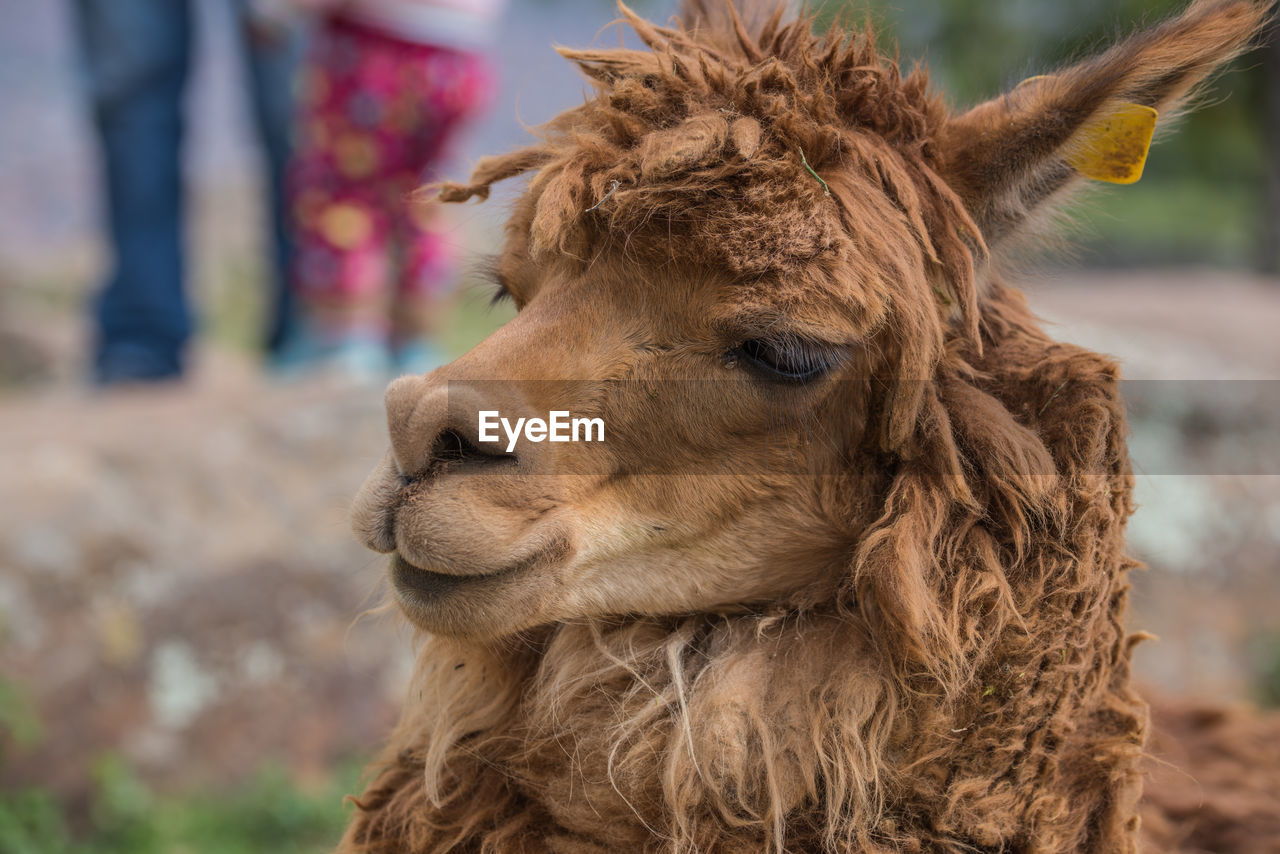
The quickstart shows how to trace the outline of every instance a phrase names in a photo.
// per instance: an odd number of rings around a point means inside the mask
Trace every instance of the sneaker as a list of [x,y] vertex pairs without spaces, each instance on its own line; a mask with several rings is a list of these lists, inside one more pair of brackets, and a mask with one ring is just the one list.
[[392,353],[392,363],[396,374],[427,374],[450,361],[442,350],[431,340],[423,338],[416,338],[394,347]]
[[300,379],[306,376],[327,376],[360,383],[373,383],[385,381],[392,368],[385,343],[378,336],[367,333],[348,333],[334,337],[322,336],[304,328],[296,331],[270,360],[269,369],[276,378],[287,381]]
[[379,383],[387,380],[391,367],[391,361],[385,344],[381,341],[366,337],[354,336],[338,342],[321,360],[322,369],[327,373],[334,375],[341,379],[362,383]]
[[183,373],[180,357],[177,353],[159,352],[146,347],[124,343],[104,348],[98,355],[93,366],[93,382],[101,388],[139,384],[173,382],[181,379]]

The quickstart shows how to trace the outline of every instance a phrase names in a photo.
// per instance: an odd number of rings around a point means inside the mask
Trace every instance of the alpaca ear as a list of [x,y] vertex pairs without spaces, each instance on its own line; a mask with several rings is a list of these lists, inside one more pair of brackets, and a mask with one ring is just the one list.
[[1249,47],[1269,19],[1271,3],[1252,0],[1197,0],[1181,15],[1135,35],[1101,55],[1051,75],[1032,78],[1003,95],[948,121],[939,138],[943,175],[964,201],[991,246],[1013,233],[1049,199],[1085,177],[1128,184],[1140,177],[1157,115],[1166,122],[1213,72]]

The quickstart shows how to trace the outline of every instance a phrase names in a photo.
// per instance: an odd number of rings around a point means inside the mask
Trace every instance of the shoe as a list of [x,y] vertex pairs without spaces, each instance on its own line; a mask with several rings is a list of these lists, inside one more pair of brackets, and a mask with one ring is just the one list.
[[397,375],[412,374],[416,375],[429,373],[450,361],[444,352],[431,340],[417,337],[392,348],[392,364]]
[[391,367],[391,362],[386,346],[382,341],[366,337],[355,336],[341,341],[328,352],[322,360],[322,368],[328,373],[335,375],[340,379],[354,381],[360,383],[377,383],[386,381]]
[[323,336],[305,328],[295,332],[269,361],[269,370],[277,379],[290,381],[313,375],[321,375],[363,384],[385,381],[391,369],[391,363],[386,346],[379,336],[367,333],[350,333],[334,336]]
[[104,349],[96,358],[93,370],[93,384],[101,387],[170,382],[181,380],[183,373],[178,355],[157,353],[148,348],[132,344],[117,344]]

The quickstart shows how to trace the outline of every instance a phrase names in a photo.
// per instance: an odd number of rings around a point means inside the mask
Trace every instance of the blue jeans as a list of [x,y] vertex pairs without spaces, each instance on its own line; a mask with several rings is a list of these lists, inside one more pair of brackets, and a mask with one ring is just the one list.
[[[93,370],[100,383],[179,377],[194,324],[185,286],[180,148],[184,132],[183,99],[190,64],[192,8],[188,0],[75,0],[90,99],[102,150],[110,240],[114,253],[114,268],[92,304],[96,323]],[[301,47],[297,33],[267,42],[245,37],[254,117],[266,155],[272,211],[274,279],[263,345],[273,351],[284,340],[292,310],[288,274],[291,253],[283,184],[289,154],[293,112],[290,91]],[[245,21],[245,0],[233,0],[240,21]]]

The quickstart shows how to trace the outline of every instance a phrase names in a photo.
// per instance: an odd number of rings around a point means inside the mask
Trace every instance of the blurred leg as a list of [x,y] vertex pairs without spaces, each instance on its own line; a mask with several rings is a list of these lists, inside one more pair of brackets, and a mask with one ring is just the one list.
[[392,310],[392,333],[395,340],[401,342],[429,336],[437,331],[440,309],[455,283],[460,247],[456,244],[461,237],[447,229],[438,205],[427,203],[411,203],[406,215],[401,217],[399,235],[403,248],[398,288]]
[[283,360],[286,371],[299,361],[337,362],[340,369],[373,364],[375,354],[385,364],[386,296],[390,265],[389,226],[382,199],[384,157],[378,128],[353,114],[352,105],[361,103],[366,91],[362,81],[366,57],[366,37],[333,23],[317,33],[306,72],[297,149],[290,171],[290,194],[296,229],[293,276],[303,329],[297,346],[291,345]]
[[378,207],[366,194],[354,191],[335,191],[313,190],[300,200],[306,211],[306,221],[298,230],[295,251],[295,281],[303,320],[312,335],[331,343],[354,337],[379,339],[385,336],[386,304],[383,285],[389,274],[389,251],[385,219]]
[[289,219],[285,187],[285,175],[292,151],[295,119],[294,89],[304,48],[305,34],[300,26],[253,26],[247,15],[247,0],[235,0],[239,6],[245,35],[245,51],[249,68],[251,105],[265,157],[272,235],[273,277],[266,302],[267,309],[263,345],[268,353],[277,354],[290,333],[295,310],[290,282],[292,259],[292,225]]
[[95,371],[100,382],[159,379],[180,375],[192,324],[184,287],[180,150],[183,127],[182,98],[189,60],[189,9],[185,0],[76,0],[75,4],[96,128],[101,141],[111,244],[114,251],[114,270],[94,301],[96,318]]
[[430,341],[446,298],[456,284],[459,235],[447,228],[438,206],[406,201],[414,188],[436,177],[436,170],[462,129],[485,108],[492,96],[492,75],[482,56],[423,46],[408,66],[412,72],[403,78],[418,102],[417,121],[405,144],[405,158],[393,189],[397,193],[396,224],[403,251],[396,298],[392,311],[393,342],[402,371],[423,372],[442,360],[440,352]]

